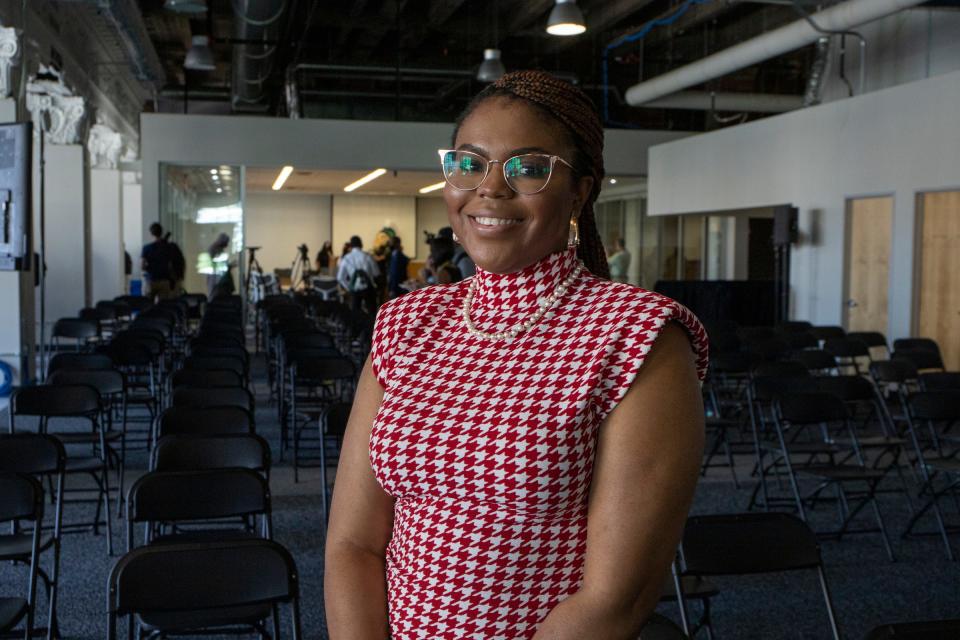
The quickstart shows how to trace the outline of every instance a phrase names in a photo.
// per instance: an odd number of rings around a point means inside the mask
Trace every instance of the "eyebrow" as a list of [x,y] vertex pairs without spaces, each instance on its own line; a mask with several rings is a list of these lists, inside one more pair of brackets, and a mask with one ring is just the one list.
[[[544,148],[533,146],[515,148],[508,152],[510,157],[527,153],[542,153],[552,155],[552,153]],[[459,146],[458,150],[470,151],[486,157],[490,156],[483,148],[472,144],[466,143]]]

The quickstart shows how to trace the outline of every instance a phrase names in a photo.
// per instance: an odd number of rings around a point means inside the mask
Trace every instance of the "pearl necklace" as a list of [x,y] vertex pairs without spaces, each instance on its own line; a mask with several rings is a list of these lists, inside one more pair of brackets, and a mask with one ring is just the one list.
[[506,330],[490,333],[482,331],[477,328],[470,315],[470,309],[479,284],[477,277],[473,278],[462,305],[462,314],[469,333],[479,337],[491,340],[503,340],[513,338],[534,326],[563,296],[567,289],[577,278],[584,269],[583,263],[578,261],[577,265],[565,279],[547,297],[540,300],[538,310],[526,320],[518,323]]

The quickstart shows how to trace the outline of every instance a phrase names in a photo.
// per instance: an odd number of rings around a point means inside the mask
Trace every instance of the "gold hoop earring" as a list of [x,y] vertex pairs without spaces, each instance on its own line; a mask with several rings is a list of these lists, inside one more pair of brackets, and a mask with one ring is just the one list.
[[568,239],[568,248],[575,248],[579,246],[580,240],[578,221],[576,216],[572,216],[570,220],[570,225]]

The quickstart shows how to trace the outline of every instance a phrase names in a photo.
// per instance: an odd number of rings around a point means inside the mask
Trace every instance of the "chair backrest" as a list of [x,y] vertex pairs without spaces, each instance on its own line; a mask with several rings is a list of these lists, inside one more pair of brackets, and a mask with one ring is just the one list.
[[910,416],[916,419],[936,421],[953,421],[960,420],[960,390],[941,390],[939,391],[927,391],[915,393],[908,397],[907,404]]
[[223,357],[236,358],[243,362],[245,368],[249,368],[249,352],[244,348],[240,346],[228,345],[213,345],[199,343],[201,344],[192,345],[190,351],[190,356],[209,358]]
[[117,337],[106,348],[110,358],[115,362],[117,366],[126,367],[144,367],[153,363],[154,359],[153,351],[150,346],[133,338],[125,338]]
[[824,341],[824,350],[835,357],[840,358],[869,357],[869,347],[862,341],[848,337],[843,338],[831,338]]
[[940,356],[941,352],[939,346],[936,341],[930,338],[920,337],[914,338],[901,338],[894,340],[893,347],[894,351],[905,350],[921,350],[933,352]]
[[312,351],[298,351],[288,354],[288,363],[295,366],[297,380],[302,380],[306,379],[315,380],[354,379],[356,372],[356,367],[350,359],[343,357],[320,357]]
[[13,434],[0,434],[0,471],[38,475],[55,474],[62,472],[65,466],[66,454],[62,442],[54,436],[44,434],[28,433],[17,433]]
[[721,515],[692,516],[688,519],[681,544],[684,572],[697,575],[742,575],[816,568],[821,565],[820,548],[815,534],[805,522],[791,514],[771,512]]
[[816,378],[817,385],[820,391],[836,396],[845,402],[871,402],[877,399],[874,388],[870,381],[859,375],[844,375],[842,376],[824,376]]
[[245,540],[229,542],[189,544],[166,544],[141,547],[126,554],[114,565],[109,579],[108,610],[115,615],[161,611],[193,611],[277,602],[295,601],[299,598],[298,573],[293,559],[283,546],[270,540]]
[[44,491],[42,485],[34,478],[26,474],[6,472],[0,471],[0,522],[8,522],[26,519],[38,522],[43,520],[44,504]]
[[807,330],[802,332],[789,332],[783,334],[783,338],[792,350],[814,349],[819,348],[819,339]]
[[809,321],[784,321],[779,324],[777,328],[783,333],[790,332],[800,333],[807,332],[814,326]]
[[191,370],[226,370],[233,371],[242,376],[246,371],[246,364],[240,357],[219,356],[215,357],[211,356],[206,356],[192,355],[185,358],[183,365],[184,369]]
[[335,344],[332,336],[325,332],[313,331],[311,332],[291,332],[283,337],[284,345],[287,350],[325,348],[335,348]]
[[233,468],[183,471],[151,471],[138,478],[130,488],[127,496],[128,522],[185,522],[229,518],[247,515],[268,514],[270,510],[270,493],[268,483],[262,475],[250,469]]
[[851,332],[847,334],[847,338],[859,340],[868,346],[866,347],[881,347],[888,348],[888,344],[884,334],[877,332]]
[[52,337],[62,337],[81,340],[85,340],[97,336],[99,330],[97,322],[78,318],[63,318],[56,321],[53,328]]
[[909,349],[907,348],[901,348],[895,350],[891,355],[891,359],[896,360],[905,360],[911,362],[918,370],[927,369],[944,369],[944,364],[941,356],[938,352],[926,349],[918,348]]
[[909,381],[917,380],[918,374],[917,367],[911,362],[907,360],[888,360],[886,361],[878,361],[871,363],[869,369],[872,377],[879,383],[891,384],[890,383],[902,384]]
[[842,327],[836,326],[813,326],[808,330],[820,340],[825,340],[833,338],[840,338],[845,337],[846,333]]
[[947,390],[960,390],[960,372],[931,372],[918,375],[920,386],[924,391]]
[[955,640],[960,637],[960,618],[950,620],[922,621],[903,623],[886,624],[873,628],[867,635],[865,640]]
[[816,381],[811,375],[789,377],[755,377],[751,383],[751,392],[754,401],[763,402],[771,402],[784,394],[812,392],[817,390]]
[[342,437],[345,433],[350,414],[352,407],[351,403],[343,402],[335,402],[326,408],[322,417],[324,430],[324,434],[333,436]]
[[762,362],[755,365],[752,369],[752,375],[755,377],[768,378],[788,378],[809,377],[809,371],[805,365],[798,361],[781,361],[777,362]]
[[823,350],[803,350],[792,353],[791,359],[795,360],[801,363],[811,371],[821,371],[837,368],[837,364],[833,355]]
[[83,385],[42,385],[44,386],[27,387],[16,390],[11,398],[10,409],[13,415],[24,416],[61,417],[69,416],[88,417],[97,413],[101,407],[99,392],[93,386]]
[[140,312],[150,307],[153,303],[149,298],[142,296],[125,295],[116,297],[113,301],[123,303],[129,306],[133,311]]
[[103,353],[58,353],[53,356],[48,364],[48,376],[59,370],[78,370],[85,371],[109,369],[113,368],[113,361],[109,354]]
[[206,407],[206,408],[174,406],[167,409],[161,414],[158,420],[158,437],[177,434],[192,435],[206,435],[249,434],[254,432],[254,423],[251,413],[244,408],[228,406],[224,407]]
[[60,370],[51,375],[48,379],[48,383],[52,385],[86,385],[94,387],[100,394],[102,398],[114,394],[124,393],[125,387],[125,381],[124,376],[120,371],[112,370],[78,371]]
[[174,389],[182,387],[205,388],[230,387],[242,387],[242,376],[233,370],[218,370],[184,369],[174,372],[172,379],[172,385]]
[[806,392],[802,393],[788,393],[782,394],[775,400],[779,417],[793,425],[800,425],[815,424],[845,420],[848,416],[848,411],[843,401],[833,393],[817,392]]
[[252,434],[230,434],[228,435],[165,435],[159,439],[152,453],[151,469],[159,471],[178,471],[226,468],[243,468],[267,473],[271,464],[270,446],[262,437]]
[[211,388],[207,389],[193,388],[179,388],[174,391],[172,403],[174,407],[186,407],[201,408],[231,406],[244,409],[252,413],[254,409],[254,402],[252,394],[245,388],[231,387],[233,388]]

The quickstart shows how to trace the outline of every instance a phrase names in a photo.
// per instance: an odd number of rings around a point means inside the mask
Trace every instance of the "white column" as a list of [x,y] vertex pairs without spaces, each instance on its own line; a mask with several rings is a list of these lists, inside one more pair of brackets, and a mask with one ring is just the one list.
[[121,171],[114,169],[91,169],[90,174],[90,265],[91,302],[95,303],[102,300],[110,300],[124,293],[125,285],[123,247],[123,220],[121,194]]
[[142,195],[142,187],[136,173],[125,171],[122,192],[123,243],[132,260],[132,268],[131,279],[141,279],[140,254],[143,244]]

